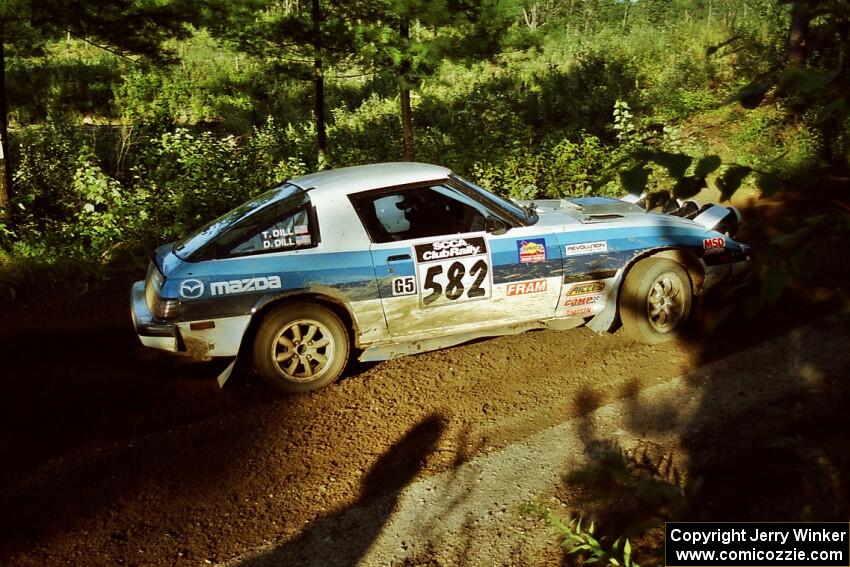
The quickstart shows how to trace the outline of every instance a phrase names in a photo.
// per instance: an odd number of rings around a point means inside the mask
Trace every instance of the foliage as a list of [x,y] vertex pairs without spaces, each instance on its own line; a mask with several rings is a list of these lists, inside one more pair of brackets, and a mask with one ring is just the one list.
[[[840,15],[834,2],[826,19],[814,21],[812,67],[783,72],[788,9],[771,0],[715,1],[711,19],[705,3],[694,0],[623,2],[579,0],[572,2],[436,2],[361,0],[349,3],[321,2],[329,150],[333,166],[403,159],[398,73],[405,58],[411,62],[404,83],[411,88],[415,156],[422,161],[442,164],[503,195],[524,199],[649,191],[683,198],[710,185],[729,198],[740,186],[758,186],[764,194],[804,183],[808,173],[849,159],[850,129],[842,75],[831,74],[840,51],[827,36]],[[84,41],[74,26],[67,35],[66,8],[38,20],[52,0],[17,0],[13,27],[21,39],[7,49],[12,138],[15,224],[2,227],[0,246],[16,256],[101,258],[118,244],[174,238],[277,181],[318,167],[311,85],[304,81],[313,71],[310,1],[243,0],[223,4],[210,0],[190,6],[171,0],[149,18],[170,18],[167,27],[154,34],[132,29],[125,42],[99,23],[124,21],[145,3],[127,0],[96,14],[100,1],[86,1],[82,14],[93,19]],[[150,55],[133,63],[92,43]],[[410,20],[410,39],[403,42],[398,25],[404,16]],[[749,96],[759,107],[743,111],[735,101]],[[171,54],[174,65],[157,63],[156,53]]]
[[583,564],[597,564],[608,567],[640,567],[632,558],[632,550],[629,538],[619,537],[607,548],[602,542],[604,538],[597,539],[595,525],[592,521],[588,528],[583,528],[581,517],[565,521],[547,508],[535,504],[531,504],[524,507],[523,512],[537,517],[544,520],[549,526],[555,530],[561,539],[561,544],[567,551],[568,555],[575,555],[583,558]]

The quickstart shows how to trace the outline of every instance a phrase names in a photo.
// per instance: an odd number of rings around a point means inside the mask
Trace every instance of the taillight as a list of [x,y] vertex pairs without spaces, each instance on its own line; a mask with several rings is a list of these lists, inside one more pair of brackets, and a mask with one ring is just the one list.
[[157,319],[171,319],[177,316],[179,305],[179,301],[175,299],[161,299],[160,293],[164,279],[157,268],[151,263],[149,267],[145,283],[145,298],[148,309]]

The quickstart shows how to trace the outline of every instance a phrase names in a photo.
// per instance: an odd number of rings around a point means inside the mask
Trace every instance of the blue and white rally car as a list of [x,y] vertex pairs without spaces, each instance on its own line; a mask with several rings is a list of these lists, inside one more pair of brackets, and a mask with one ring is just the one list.
[[446,347],[481,337],[516,333],[535,328],[565,329],[585,324],[600,332],[620,326],[634,338],[654,344],[678,334],[691,311],[692,300],[717,284],[739,278],[748,271],[747,247],[730,239],[740,219],[734,209],[690,202],[667,214],[649,213],[637,204],[610,198],[580,198],[516,203],[490,193],[441,167],[412,163],[389,163],[346,168],[306,175],[283,184],[234,209],[184,239],[158,248],[145,280],[133,284],[132,309],[136,331],[145,346],[202,357],[230,357],[251,352],[262,377],[287,392],[309,391],[330,384],[340,376],[354,350],[362,360],[379,360]]

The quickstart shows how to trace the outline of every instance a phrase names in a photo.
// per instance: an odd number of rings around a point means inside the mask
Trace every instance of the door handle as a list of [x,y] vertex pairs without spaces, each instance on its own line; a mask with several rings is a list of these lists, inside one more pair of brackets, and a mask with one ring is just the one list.
[[394,255],[390,256],[387,258],[387,262],[410,260],[411,258],[410,254],[402,254],[398,255]]

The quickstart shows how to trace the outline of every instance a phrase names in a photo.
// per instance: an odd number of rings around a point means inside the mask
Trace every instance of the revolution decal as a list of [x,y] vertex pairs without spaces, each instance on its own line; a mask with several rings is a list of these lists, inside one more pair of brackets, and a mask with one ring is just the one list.
[[546,252],[545,239],[541,238],[537,238],[531,239],[517,241],[517,245],[520,263],[534,263],[546,261]]
[[608,245],[607,241],[597,241],[595,242],[590,242],[566,245],[565,250],[566,256],[574,256],[599,253],[608,252]]
[[492,283],[491,264],[486,242],[483,237],[471,237],[441,240],[415,246],[417,285],[420,296],[420,306],[431,307],[481,299],[489,299],[492,294]]
[[509,296],[521,295],[533,293],[538,293],[547,291],[547,279],[538,279],[522,282],[508,283],[506,295]]
[[414,276],[395,277],[392,281],[392,295],[395,296],[414,295],[417,291],[416,280]]
[[212,296],[244,293],[268,290],[269,289],[279,289],[283,286],[280,277],[276,276],[263,277],[259,277],[227,281],[213,282],[210,284],[210,288]]
[[591,281],[574,284],[570,287],[566,293],[567,296],[575,296],[588,294],[601,293],[605,288],[604,282],[596,281]]

